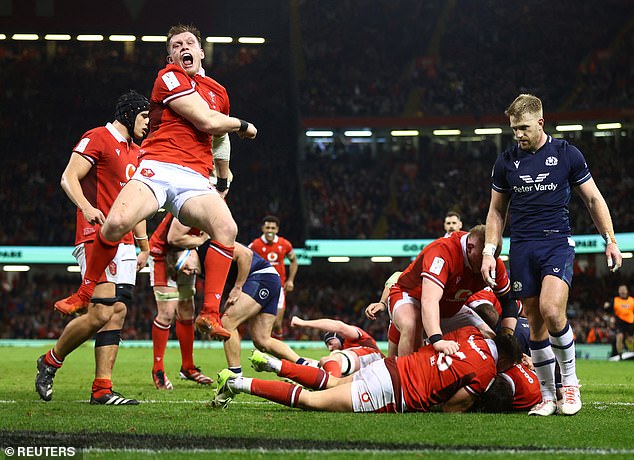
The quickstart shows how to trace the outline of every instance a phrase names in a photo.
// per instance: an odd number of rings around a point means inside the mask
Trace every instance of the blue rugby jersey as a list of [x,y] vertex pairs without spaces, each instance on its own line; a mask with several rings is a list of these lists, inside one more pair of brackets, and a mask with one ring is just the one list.
[[497,159],[492,172],[492,189],[498,192],[508,194],[510,198],[510,225],[511,241],[525,241],[568,237],[571,232],[568,207],[571,194],[571,186],[577,186],[592,178],[582,153],[575,147],[564,140],[554,139],[549,135],[545,144],[534,153],[520,149],[518,145],[501,153]]
[[273,268],[273,271],[271,273],[277,274],[277,272],[267,260],[263,258],[252,250],[253,254],[249,275],[250,275],[256,272],[260,272],[268,268]]

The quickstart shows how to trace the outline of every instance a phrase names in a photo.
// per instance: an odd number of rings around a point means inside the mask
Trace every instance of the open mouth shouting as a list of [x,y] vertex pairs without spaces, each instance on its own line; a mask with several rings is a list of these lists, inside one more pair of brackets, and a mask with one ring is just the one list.
[[193,56],[190,52],[185,52],[181,54],[181,61],[184,68],[190,68],[193,66],[194,62]]

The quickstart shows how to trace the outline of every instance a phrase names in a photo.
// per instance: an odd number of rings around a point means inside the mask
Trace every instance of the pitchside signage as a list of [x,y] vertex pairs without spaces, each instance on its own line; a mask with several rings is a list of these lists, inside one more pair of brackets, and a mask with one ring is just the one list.
[[[358,257],[388,256],[395,257],[414,257],[427,245],[431,243],[434,239],[405,239],[401,240],[306,240],[304,248],[295,248],[299,263],[303,265],[309,265],[312,258],[337,256]],[[41,264],[77,264],[72,255],[73,247],[31,246],[0,246],[0,264],[16,264],[20,263]],[[597,235],[573,236],[576,246],[575,250],[577,254],[589,253],[602,253],[605,249],[605,244],[602,237]],[[621,233],[616,235],[621,251],[634,251],[634,233]],[[503,245],[502,254],[508,254],[509,242],[505,237]]]

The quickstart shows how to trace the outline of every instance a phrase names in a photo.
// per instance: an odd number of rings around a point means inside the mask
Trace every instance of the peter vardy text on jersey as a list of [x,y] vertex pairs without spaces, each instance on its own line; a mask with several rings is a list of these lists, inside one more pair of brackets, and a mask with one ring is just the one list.
[[540,184],[521,186],[513,186],[513,191],[516,193],[527,193],[531,192],[550,191],[554,191],[558,188],[558,184],[551,183],[549,184]]

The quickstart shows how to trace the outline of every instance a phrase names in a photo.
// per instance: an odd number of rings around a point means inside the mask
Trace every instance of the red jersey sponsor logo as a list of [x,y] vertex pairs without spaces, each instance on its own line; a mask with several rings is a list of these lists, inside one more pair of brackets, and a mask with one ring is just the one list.
[[116,276],[117,272],[117,264],[113,261],[111,261],[108,266],[108,269],[110,273],[112,276]]
[[133,164],[128,164],[126,167],[126,172],[125,170],[126,178],[129,182],[130,179],[134,174],[136,170],[136,166],[132,165]]
[[151,169],[147,168],[143,168],[140,174],[144,176],[145,177],[150,178],[154,176],[155,174]]

